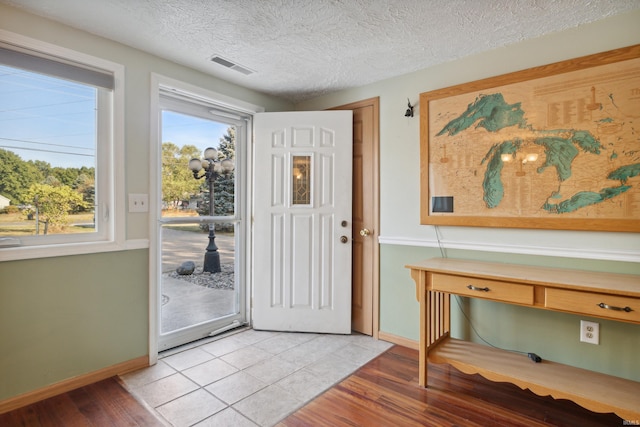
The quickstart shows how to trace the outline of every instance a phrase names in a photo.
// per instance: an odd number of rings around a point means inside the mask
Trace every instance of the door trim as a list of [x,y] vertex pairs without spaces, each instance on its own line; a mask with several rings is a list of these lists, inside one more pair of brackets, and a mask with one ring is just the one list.
[[380,233],[380,149],[379,126],[379,97],[371,98],[331,108],[328,110],[351,110],[371,106],[373,109],[373,144],[374,172],[373,187],[374,209],[373,216],[374,220],[373,229],[374,230],[372,238],[376,240],[376,246],[377,250],[374,251],[373,265],[374,269],[373,275],[372,312],[372,337],[379,340],[379,319],[380,297],[380,246],[378,241]]

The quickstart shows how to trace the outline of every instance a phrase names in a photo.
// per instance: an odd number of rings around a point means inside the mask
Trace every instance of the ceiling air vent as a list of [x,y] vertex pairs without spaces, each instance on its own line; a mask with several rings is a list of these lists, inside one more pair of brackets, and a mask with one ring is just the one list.
[[215,55],[209,59],[213,62],[246,75],[254,74],[254,71],[226,59],[218,55]]

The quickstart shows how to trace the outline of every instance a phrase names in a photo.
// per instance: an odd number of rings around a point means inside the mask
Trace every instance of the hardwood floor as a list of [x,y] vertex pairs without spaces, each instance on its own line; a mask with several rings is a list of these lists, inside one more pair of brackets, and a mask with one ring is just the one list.
[[278,427],[362,426],[493,426],[526,427],[547,426],[622,426],[624,421],[612,414],[595,414],[569,401],[557,401],[549,397],[541,397],[510,384],[490,382],[478,375],[466,375],[447,365],[429,364],[429,389],[418,387],[418,351],[396,346],[391,349],[278,424]]
[[[277,427],[365,426],[370,427],[437,426],[506,426],[511,427],[572,426],[588,427],[625,425],[620,418],[612,414],[594,414],[569,401],[557,401],[549,397],[541,397],[510,384],[491,382],[477,375],[466,375],[447,365],[429,364],[429,389],[418,387],[418,352],[404,347],[395,346],[279,423]],[[112,378],[0,415],[0,426],[59,427],[92,426],[101,427],[138,426],[151,427],[164,425],[121,386],[117,378]]]
[[122,387],[116,377],[108,379],[47,399],[25,407],[0,415],[0,426],[15,427],[21,426],[30,427],[60,427],[93,426],[97,427],[142,426],[146,427],[165,426],[159,420]]

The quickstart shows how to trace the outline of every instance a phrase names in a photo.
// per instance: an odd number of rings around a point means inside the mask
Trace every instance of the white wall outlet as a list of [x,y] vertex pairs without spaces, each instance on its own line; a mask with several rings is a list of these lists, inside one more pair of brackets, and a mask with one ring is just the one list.
[[599,345],[599,323],[581,320],[580,323],[580,341],[597,345]]
[[149,197],[148,194],[133,194],[129,193],[129,207],[128,211],[131,213],[138,212],[148,212]]

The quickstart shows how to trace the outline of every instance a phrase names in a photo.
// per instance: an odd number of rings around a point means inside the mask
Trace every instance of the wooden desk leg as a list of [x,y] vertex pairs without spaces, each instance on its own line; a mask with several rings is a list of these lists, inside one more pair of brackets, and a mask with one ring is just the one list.
[[431,293],[426,290],[424,281],[421,285],[422,300],[420,306],[420,322],[421,326],[420,335],[419,364],[419,386],[428,387],[428,374],[427,370],[428,362],[428,355],[429,345],[432,341],[432,334],[430,318],[432,316],[431,309]]
[[430,294],[426,289],[426,284],[427,274],[425,271],[415,270],[411,270],[411,275],[416,285],[416,299],[418,300],[420,308],[420,328],[419,351],[419,371],[418,382],[420,386],[427,387],[427,368],[428,346],[430,330],[429,323],[428,324],[430,301]]
[[418,381],[420,386],[428,387],[428,375],[427,371],[428,363],[428,355],[431,348],[437,345],[450,334],[450,295],[446,293],[434,291],[429,291],[427,286],[428,274],[426,271],[416,270],[411,270],[411,275],[416,284],[416,297],[420,305],[420,329],[419,352],[419,370]]

